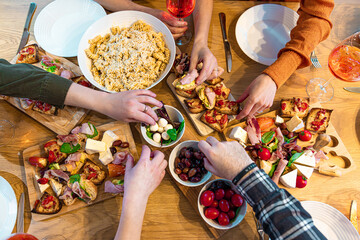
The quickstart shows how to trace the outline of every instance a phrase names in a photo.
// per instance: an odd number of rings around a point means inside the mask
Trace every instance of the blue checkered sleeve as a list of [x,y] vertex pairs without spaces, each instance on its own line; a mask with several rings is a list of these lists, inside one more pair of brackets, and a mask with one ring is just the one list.
[[237,188],[244,198],[254,210],[256,216],[262,224],[265,232],[267,233],[272,240],[277,239],[310,239],[308,240],[326,239],[322,233],[316,228],[311,217],[307,211],[301,206],[300,202],[284,189],[280,189],[263,170],[256,170],[244,179],[241,183],[237,185]]

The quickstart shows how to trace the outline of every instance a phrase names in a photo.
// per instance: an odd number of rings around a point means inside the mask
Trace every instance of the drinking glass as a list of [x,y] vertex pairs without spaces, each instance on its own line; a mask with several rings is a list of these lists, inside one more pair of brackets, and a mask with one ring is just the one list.
[[[184,18],[190,16],[193,11],[195,7],[195,0],[168,0],[166,1],[168,12],[173,16],[177,18],[179,18],[180,21],[184,21]],[[176,40],[176,44],[179,45],[184,45],[190,42],[192,36],[192,32],[190,31],[188,26],[188,28],[185,33],[181,37]]]
[[334,47],[329,56],[328,61],[328,65],[331,73],[334,74],[332,78],[326,81],[319,78],[311,79],[306,86],[306,91],[310,98],[316,99],[321,102],[326,102],[332,99],[334,90],[330,82],[334,79],[338,78],[339,79],[345,81],[353,82],[360,81],[360,32],[357,32],[344,40]]

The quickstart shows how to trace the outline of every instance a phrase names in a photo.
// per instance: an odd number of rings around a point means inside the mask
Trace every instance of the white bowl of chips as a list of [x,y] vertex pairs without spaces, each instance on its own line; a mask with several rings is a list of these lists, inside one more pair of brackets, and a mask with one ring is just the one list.
[[105,16],[94,23],[87,29],[80,41],[78,52],[78,61],[80,68],[84,75],[93,85],[102,90],[108,92],[116,92],[139,89],[150,89],[159,83],[170,71],[175,58],[176,49],[174,40],[170,31],[164,23],[155,17],[146,13],[135,11],[120,11]]

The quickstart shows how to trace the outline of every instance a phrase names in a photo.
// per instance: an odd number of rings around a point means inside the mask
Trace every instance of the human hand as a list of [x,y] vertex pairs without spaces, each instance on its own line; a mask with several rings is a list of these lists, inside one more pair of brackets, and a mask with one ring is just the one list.
[[[125,174],[124,181],[124,195],[128,196],[130,195],[137,199],[147,199],[154,190],[155,190],[162,180],[165,174],[165,169],[168,161],[164,160],[164,155],[162,152],[158,151],[151,152],[150,148],[144,144],[142,147],[142,152],[139,160],[134,167],[134,161],[132,157],[127,158]],[[149,159],[153,156],[152,160]]]
[[187,26],[187,22],[185,21],[181,21],[171,15],[170,13],[163,11],[155,9],[153,10],[155,11],[153,15],[162,21],[170,30],[175,40],[176,39],[180,37],[184,34],[188,27]]
[[218,66],[217,61],[217,60],[210,50],[207,46],[207,43],[201,42],[195,42],[192,50],[189,69],[189,72],[197,67],[197,66],[200,62],[204,63],[201,70],[199,76],[196,81],[196,84],[200,84],[204,82],[212,73],[217,67]]
[[158,119],[157,115],[152,108],[147,105],[148,104],[154,105],[161,108],[163,104],[159,101],[155,99],[156,94],[148,90],[132,90],[118,93],[107,94],[105,98],[105,102],[101,102],[97,110],[98,111],[111,117],[115,119],[120,120],[127,122],[142,122],[147,124],[154,125]]
[[239,143],[235,141],[225,142],[219,142],[216,138],[212,137],[208,137],[205,141],[200,141],[198,145],[199,149],[204,153],[207,159],[204,159],[205,168],[214,174],[218,176],[229,180],[233,180],[239,172],[240,172],[246,167],[253,162],[248,155],[243,147]]
[[242,111],[237,115],[236,119],[241,119],[249,115],[256,115],[256,113],[260,113],[266,109],[272,106],[274,98],[276,93],[277,87],[275,83],[269,75],[262,74],[255,78],[252,82],[247,88],[237,101],[239,103],[243,102],[246,98],[247,100]]

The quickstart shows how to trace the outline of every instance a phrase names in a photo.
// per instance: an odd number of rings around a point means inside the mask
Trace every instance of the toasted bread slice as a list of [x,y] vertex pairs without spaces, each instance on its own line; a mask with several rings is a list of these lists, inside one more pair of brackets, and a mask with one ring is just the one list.
[[216,95],[211,87],[208,86],[204,84],[202,84],[198,86],[195,90],[199,98],[202,102],[205,107],[205,108],[210,110],[214,108],[215,107],[216,99]]
[[89,159],[85,164],[83,168],[83,174],[87,177],[85,178],[89,180],[92,182],[96,185],[98,185],[102,183],[106,176],[106,175],[105,171],[101,170],[101,168],[91,161]]
[[61,202],[59,200],[55,195],[51,194],[48,192],[44,192],[44,193],[40,199],[35,205],[33,210],[32,211],[33,213],[44,214],[55,214],[59,212],[61,210],[62,206]]
[[196,89],[190,90],[183,90],[175,89],[176,93],[181,96],[183,97],[190,98],[195,98],[197,96],[195,90]]
[[281,111],[280,115],[283,117],[292,117],[296,115],[300,118],[302,118],[306,117],[309,111],[309,99],[307,98],[303,98],[296,97],[289,99],[285,99],[281,100]]
[[81,187],[86,193],[89,196],[90,200],[95,200],[97,196],[97,188],[94,183],[90,180],[86,179],[86,176],[83,174],[81,174],[80,181],[79,183]]
[[195,99],[188,100],[184,100],[184,101],[188,108],[191,113],[199,113],[205,110],[206,110],[203,104],[202,105],[202,101],[198,98],[195,98]]
[[39,62],[39,49],[37,44],[32,44],[27,46],[26,46],[22,49],[20,51],[18,55],[18,57],[16,61],[16,64],[23,63],[31,64]]
[[229,95],[231,91],[229,88],[225,87],[225,85],[221,82],[215,85],[211,85],[210,87],[212,88],[216,95],[218,99],[228,99]]
[[231,115],[236,115],[238,114],[240,109],[239,105],[236,101],[232,101],[228,100],[218,99],[216,102],[215,106],[215,110],[219,112],[220,113]]
[[66,186],[64,186],[63,189],[63,195],[58,198],[61,199],[66,206],[68,206],[72,205],[76,202],[77,198],[76,198],[74,193],[72,191],[70,187]]
[[57,108],[54,106],[50,105],[50,104],[39,101],[36,101],[35,104],[32,109],[41,113],[49,115],[56,115],[57,113]]
[[21,106],[24,110],[26,110],[31,109],[34,105],[36,101],[34,100],[33,100],[26,98],[19,98]]
[[190,90],[194,90],[197,86],[195,82],[195,80],[188,84],[181,84],[180,80],[183,78],[178,78],[176,79],[175,79],[173,83],[172,83],[176,90],[183,90],[187,91]]
[[227,126],[228,124],[228,116],[225,114],[218,113],[216,110],[208,110],[201,116],[200,120],[215,130],[219,132],[223,132]]
[[307,119],[305,128],[310,131],[315,132],[325,132],[330,120],[331,114],[333,110],[318,108],[312,108],[310,112]]
[[218,77],[210,80],[206,80],[207,83],[211,85],[215,85],[221,82],[223,82],[224,79],[220,77]]

